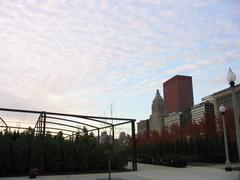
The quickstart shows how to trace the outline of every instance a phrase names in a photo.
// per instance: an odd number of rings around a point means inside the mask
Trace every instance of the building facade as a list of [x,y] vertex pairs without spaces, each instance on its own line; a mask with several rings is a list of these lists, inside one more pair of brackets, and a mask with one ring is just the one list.
[[159,92],[159,90],[157,90],[155,97],[153,100],[152,105],[152,113],[149,120],[149,127],[150,131],[156,131],[160,133],[161,133],[164,127],[164,119],[167,115],[166,114],[165,108],[164,101]]
[[180,112],[187,108],[188,108],[192,107],[193,103],[193,95],[192,78],[191,76],[187,76],[177,75],[172,78],[168,80],[163,83],[164,101],[165,102],[166,110],[169,113],[176,112]]
[[[215,116],[219,116],[220,115],[219,110],[219,108],[221,105],[222,104],[227,108],[233,109],[232,100],[231,89],[229,88],[225,88],[227,89],[224,89],[206,97],[202,98],[203,101],[208,101],[212,102],[214,106],[214,110]],[[237,106],[238,112],[240,115],[240,84],[237,84],[235,88],[236,95],[237,101]]]
[[165,128],[169,128],[170,127],[174,124],[179,126],[180,128],[180,116],[181,112],[172,112],[174,113],[170,113],[168,117],[165,117],[165,122],[164,126],[165,124]]
[[207,116],[213,117],[214,115],[214,105],[212,103],[208,102],[203,102],[193,106],[191,111],[192,117],[192,122],[198,123],[203,120]]
[[104,144],[109,143],[110,139],[109,136],[106,131],[102,131],[104,132],[101,132],[100,140],[100,144]]
[[138,134],[142,134],[146,132],[149,132],[149,120],[148,119],[146,120],[141,120],[141,121],[137,123],[137,132]]
[[129,141],[128,140],[127,136],[125,132],[120,132],[119,137],[119,139],[118,139],[121,144],[125,144]]
[[191,112],[189,108],[181,112],[176,112],[170,113],[166,118],[165,116],[164,122],[165,128],[169,128],[170,127],[174,124],[180,127],[184,127],[190,122],[192,115],[191,117]]

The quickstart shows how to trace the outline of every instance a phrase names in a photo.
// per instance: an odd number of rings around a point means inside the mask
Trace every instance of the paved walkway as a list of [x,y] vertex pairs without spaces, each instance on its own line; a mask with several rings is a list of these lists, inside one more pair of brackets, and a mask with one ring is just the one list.
[[[174,168],[154,165],[138,164],[138,171],[134,172],[130,172],[114,173],[112,175],[113,180],[170,180],[238,180],[239,176],[239,171],[226,172],[224,169],[220,168],[189,166],[185,168]],[[38,176],[37,179],[42,180],[98,180],[107,179],[109,174],[85,174],[83,175],[70,175],[48,176]],[[28,177],[13,177],[9,178],[0,178],[3,180],[17,180],[28,179]]]

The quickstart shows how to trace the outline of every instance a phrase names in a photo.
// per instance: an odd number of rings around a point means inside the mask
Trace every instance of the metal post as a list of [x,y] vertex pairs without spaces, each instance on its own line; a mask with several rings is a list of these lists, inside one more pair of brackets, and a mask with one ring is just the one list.
[[132,159],[132,171],[137,171],[137,156],[136,145],[135,130],[135,121],[133,121],[131,122],[132,128],[132,140],[133,144],[131,145],[133,145],[133,149],[131,150],[133,150]]
[[109,154],[109,173],[108,180],[111,180],[111,158]]
[[234,82],[232,82],[230,83],[231,87],[232,100],[233,104],[234,116],[235,120],[236,132],[237,139],[238,153],[238,158],[240,161],[240,131],[239,120],[239,116],[237,108],[236,96]]
[[40,134],[41,136],[42,134],[42,117],[41,117],[39,122]]
[[100,131],[98,127],[97,131],[98,135],[97,139],[98,145],[100,142]]
[[42,166],[43,175],[45,170],[46,155],[46,144],[45,140],[46,126],[46,112],[43,112],[43,120],[41,124],[43,123],[43,135],[42,133],[43,137],[42,135],[43,149],[43,166],[42,164],[43,168]]
[[42,135],[42,116],[39,121],[39,126],[38,124],[39,130],[39,134]]
[[46,112],[43,112],[43,116],[44,114],[43,119],[43,136],[45,136],[46,128]]
[[232,171],[231,163],[229,159],[228,143],[227,138],[226,128],[225,121],[224,112],[222,112],[223,129],[224,137],[225,151],[226,156],[225,169],[227,171]]
[[38,132],[39,134],[39,126],[38,128],[39,124],[38,126],[39,122],[38,123],[37,121],[36,126],[34,130],[36,129],[36,131],[34,131],[35,133],[36,136]]
[[112,126],[112,141],[113,145],[115,140],[114,139],[115,134],[114,127],[115,126]]
[[37,128],[37,132],[36,135],[38,132],[38,135],[41,135],[41,121],[42,117],[40,116],[37,122],[37,126],[36,124]]

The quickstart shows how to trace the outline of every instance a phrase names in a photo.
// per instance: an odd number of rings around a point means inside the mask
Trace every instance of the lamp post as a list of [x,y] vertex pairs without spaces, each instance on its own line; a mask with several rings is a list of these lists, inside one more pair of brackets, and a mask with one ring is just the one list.
[[231,163],[229,159],[228,143],[227,138],[226,128],[225,121],[224,112],[225,114],[225,108],[222,104],[219,109],[219,111],[220,111],[222,115],[223,127],[224,138],[225,150],[226,157],[225,166],[225,170],[228,171],[232,171]]
[[237,108],[236,96],[235,89],[235,84],[236,76],[234,72],[233,72],[231,68],[230,67],[227,75],[227,79],[230,85],[231,92],[233,105],[234,114],[236,130],[237,141],[238,153],[238,158],[240,161],[240,131],[239,120],[239,116]]
[[[113,179],[111,177],[111,161],[113,153],[113,147],[114,139],[114,135],[111,136],[113,136],[112,139],[110,135],[109,144],[110,145],[109,149],[110,147],[108,157],[108,164],[109,162],[108,166],[109,164],[108,169],[108,180],[109,180]],[[114,130],[114,126],[112,126],[112,130]]]

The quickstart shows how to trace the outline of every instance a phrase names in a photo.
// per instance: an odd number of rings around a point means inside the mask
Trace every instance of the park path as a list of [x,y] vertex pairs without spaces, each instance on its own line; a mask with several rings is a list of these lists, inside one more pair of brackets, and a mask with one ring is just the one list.
[[[176,168],[144,164],[138,164],[138,171],[134,172],[130,172],[112,173],[112,180],[238,180],[239,175],[240,171],[227,172],[223,169],[219,167],[220,168],[207,167],[189,166],[185,168]],[[108,174],[104,174],[94,174],[72,175],[68,175],[46,176],[38,176],[36,180],[100,180],[108,178]],[[7,178],[0,178],[3,180],[19,180],[28,179],[28,177],[11,177]]]

